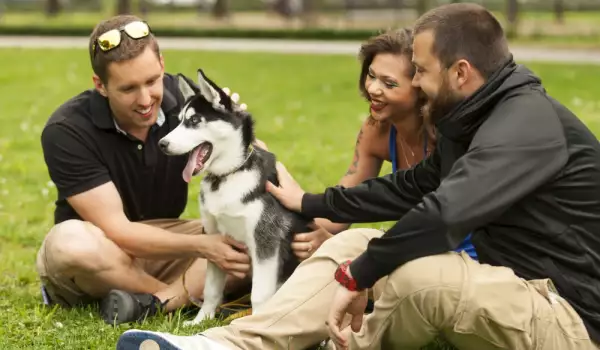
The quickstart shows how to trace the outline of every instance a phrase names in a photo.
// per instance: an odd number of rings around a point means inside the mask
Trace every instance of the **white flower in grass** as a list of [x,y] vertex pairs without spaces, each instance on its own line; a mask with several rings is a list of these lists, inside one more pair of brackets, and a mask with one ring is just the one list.
[[44,188],[46,187],[42,188],[41,192],[42,194],[42,196],[47,197],[49,193],[49,192],[48,188]]
[[46,185],[47,187],[51,188],[55,187],[55,185],[52,181],[48,181]]

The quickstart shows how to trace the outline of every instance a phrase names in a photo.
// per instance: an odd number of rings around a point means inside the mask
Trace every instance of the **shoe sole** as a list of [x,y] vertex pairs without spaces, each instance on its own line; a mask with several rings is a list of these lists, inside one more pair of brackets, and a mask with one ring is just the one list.
[[128,293],[118,290],[111,290],[108,294],[102,301],[101,309],[103,318],[106,323],[112,325],[117,325],[123,323],[134,321],[133,316],[135,305],[131,297]]
[[116,349],[119,350],[184,350],[157,334],[145,331],[140,331],[130,330],[121,335],[117,343]]

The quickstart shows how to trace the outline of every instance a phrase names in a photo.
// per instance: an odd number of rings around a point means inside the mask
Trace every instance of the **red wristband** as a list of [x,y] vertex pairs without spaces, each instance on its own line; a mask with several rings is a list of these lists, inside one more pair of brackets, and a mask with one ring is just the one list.
[[351,261],[349,260],[339,265],[335,272],[335,280],[339,282],[343,286],[347,289],[351,291],[358,291],[356,280],[348,274],[349,264],[350,266]]

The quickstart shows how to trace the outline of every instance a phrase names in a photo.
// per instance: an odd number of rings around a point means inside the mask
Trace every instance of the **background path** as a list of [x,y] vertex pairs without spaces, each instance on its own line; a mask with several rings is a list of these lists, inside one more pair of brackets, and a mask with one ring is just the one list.
[[[175,38],[158,38],[162,49],[200,50],[213,51],[269,52],[280,53],[329,54],[339,54],[356,55],[361,43],[357,41],[320,41],[298,40],[263,39]],[[600,64],[600,50],[532,48],[521,46],[512,46],[511,49],[517,61],[548,61],[595,64]],[[87,48],[87,37],[48,37],[26,36],[0,36],[0,48]]]

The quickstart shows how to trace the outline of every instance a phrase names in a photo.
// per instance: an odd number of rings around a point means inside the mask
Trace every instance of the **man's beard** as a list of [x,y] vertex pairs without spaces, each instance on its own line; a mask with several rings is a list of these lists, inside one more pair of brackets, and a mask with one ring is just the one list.
[[464,97],[459,96],[452,91],[449,84],[445,78],[444,79],[436,97],[432,99],[428,99],[427,103],[423,106],[422,111],[424,118],[430,122],[435,124],[442,118],[452,111],[456,106],[464,100]]

